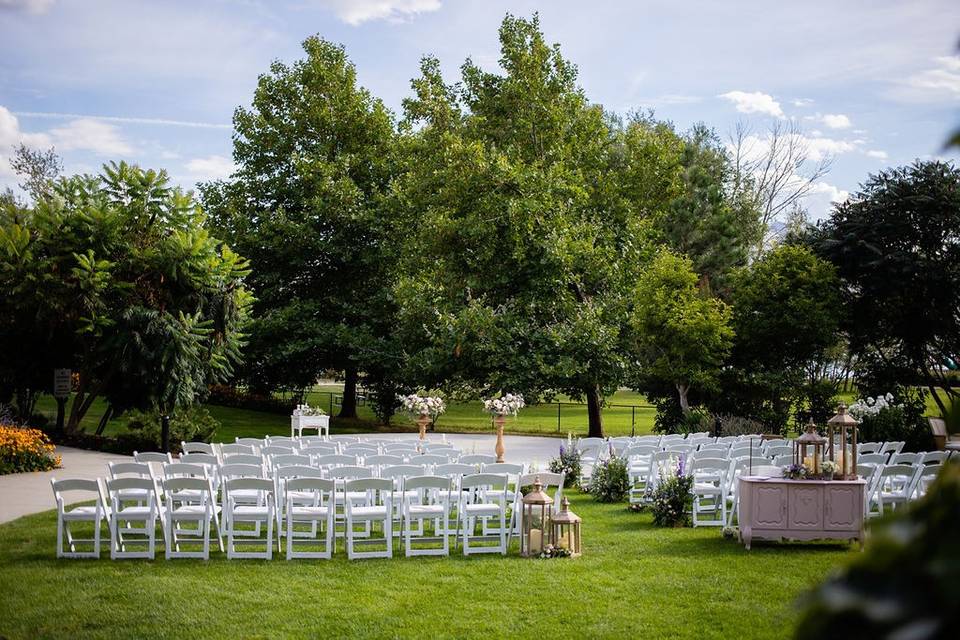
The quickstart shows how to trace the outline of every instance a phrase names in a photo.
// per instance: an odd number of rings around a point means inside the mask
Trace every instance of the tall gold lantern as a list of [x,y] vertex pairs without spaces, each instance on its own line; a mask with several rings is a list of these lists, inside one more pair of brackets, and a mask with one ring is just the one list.
[[795,465],[805,465],[806,460],[810,459],[813,474],[818,475],[821,473],[821,464],[827,440],[817,433],[816,426],[811,418],[807,425],[804,433],[794,440],[794,453],[793,457]]
[[550,523],[553,499],[543,491],[543,486],[539,477],[536,477],[533,486],[533,490],[522,498],[522,516],[521,555],[525,557],[537,557],[548,544],[552,544],[552,529]]
[[[858,421],[848,413],[846,404],[842,403],[837,407],[837,414],[828,420],[829,455],[830,459],[837,463],[838,473],[842,480],[857,479],[857,455]],[[840,437],[840,451],[839,456],[835,450],[834,438],[837,433]],[[847,448],[848,440],[850,445],[850,453],[847,455]]]
[[560,511],[554,515],[552,521],[554,546],[565,548],[569,550],[572,558],[582,555],[581,532],[581,517],[569,510],[569,501],[565,496],[561,502]]

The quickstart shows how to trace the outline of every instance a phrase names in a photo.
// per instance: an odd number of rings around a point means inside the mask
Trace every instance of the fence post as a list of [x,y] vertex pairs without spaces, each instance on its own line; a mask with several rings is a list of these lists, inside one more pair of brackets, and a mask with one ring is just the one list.
[[557,424],[558,434],[561,433],[561,403],[557,401]]
[[333,392],[328,392],[329,410],[328,414],[332,417],[333,411]]
[[635,437],[635,411],[636,407],[635,405],[631,405],[631,437]]

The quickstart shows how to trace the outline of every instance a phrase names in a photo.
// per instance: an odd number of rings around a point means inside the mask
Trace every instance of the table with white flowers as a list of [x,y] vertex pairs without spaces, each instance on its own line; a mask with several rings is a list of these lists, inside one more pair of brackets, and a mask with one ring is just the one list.
[[319,436],[329,437],[329,415],[291,415],[291,437],[302,437],[304,429],[316,429]]

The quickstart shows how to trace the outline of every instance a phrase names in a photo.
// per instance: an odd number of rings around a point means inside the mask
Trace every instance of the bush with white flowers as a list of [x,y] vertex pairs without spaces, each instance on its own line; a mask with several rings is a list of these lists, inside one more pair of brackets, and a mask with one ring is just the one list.
[[520,410],[526,406],[522,395],[508,393],[498,398],[491,398],[483,400],[484,411],[495,416],[516,416]]
[[875,397],[870,397],[859,399],[848,408],[850,414],[856,419],[861,420],[867,416],[876,416],[882,411],[891,408],[898,408],[901,406],[893,404],[894,396],[888,392],[887,394]]
[[403,410],[415,418],[428,417],[435,420],[439,415],[445,412],[445,403],[443,399],[437,396],[421,396],[417,394],[411,394],[404,396],[398,396],[400,402]]

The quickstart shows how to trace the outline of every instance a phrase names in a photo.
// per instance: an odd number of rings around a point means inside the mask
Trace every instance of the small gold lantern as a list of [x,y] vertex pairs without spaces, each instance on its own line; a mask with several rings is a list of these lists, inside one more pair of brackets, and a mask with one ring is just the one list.
[[815,475],[821,474],[821,464],[827,440],[817,433],[816,426],[811,418],[807,425],[804,433],[794,440],[794,464],[805,466]]
[[569,549],[572,558],[582,554],[581,537],[581,518],[569,509],[569,501],[565,496],[561,502],[560,511],[553,516],[552,523],[553,532],[552,536],[556,547]]
[[[848,413],[846,404],[842,403],[837,407],[837,414],[828,420],[829,455],[830,459],[837,463],[838,475],[843,480],[857,479],[857,456],[858,420]],[[840,453],[835,452],[836,446],[834,440],[835,434],[839,435]],[[846,454],[848,442],[850,446],[850,454]]]
[[525,495],[522,500],[523,505],[522,518],[521,555],[525,557],[537,557],[548,544],[552,544],[550,518],[552,509],[553,499],[543,491],[543,486],[539,477],[536,477],[533,486],[533,491]]

